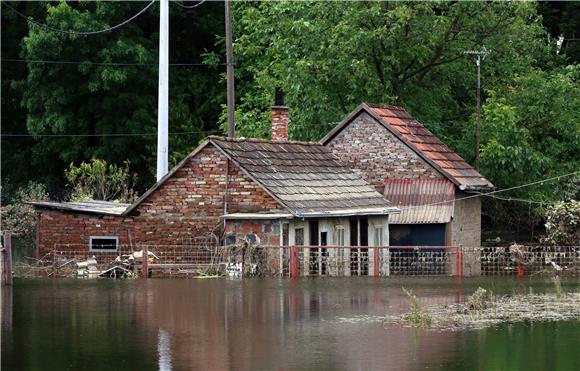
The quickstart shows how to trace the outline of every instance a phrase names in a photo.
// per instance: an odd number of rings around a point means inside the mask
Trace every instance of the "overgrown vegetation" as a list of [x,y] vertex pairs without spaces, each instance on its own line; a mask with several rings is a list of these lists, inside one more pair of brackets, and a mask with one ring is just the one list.
[[546,213],[546,233],[542,240],[543,243],[555,245],[572,246],[580,245],[580,201],[570,200],[571,201],[557,203],[549,208]]
[[[418,300],[410,291],[403,289],[412,303],[410,312],[398,316],[394,315],[382,318],[383,324],[404,325],[416,327],[423,326],[439,331],[448,331],[463,330],[468,328],[479,329],[506,323],[510,323],[522,321],[542,321],[575,320],[580,319],[580,297],[578,292],[565,292],[562,287],[559,278],[554,278],[554,293],[533,294],[530,289],[530,294],[516,294],[501,296],[495,296],[489,291],[479,287],[464,303],[457,303],[420,308]],[[425,321],[428,321],[428,326],[424,326]]]
[[474,312],[478,312],[484,310],[488,308],[491,302],[492,298],[492,293],[480,287],[471,295],[470,295],[467,301],[467,307],[469,311]]
[[99,159],[93,159],[88,163],[82,162],[78,167],[71,164],[65,174],[72,192],[70,198],[72,201],[93,200],[99,200],[127,202],[131,202],[135,200],[137,195],[134,189],[137,178],[137,174],[131,174],[129,170],[129,162],[125,161],[123,166],[118,166]]
[[29,182],[27,186],[18,190],[15,197],[9,200],[7,204],[1,206],[1,227],[2,231],[10,232],[13,237],[19,238],[32,241],[35,236],[37,217],[33,207],[26,202],[28,202],[48,200],[48,195],[44,186],[41,184],[33,182]]

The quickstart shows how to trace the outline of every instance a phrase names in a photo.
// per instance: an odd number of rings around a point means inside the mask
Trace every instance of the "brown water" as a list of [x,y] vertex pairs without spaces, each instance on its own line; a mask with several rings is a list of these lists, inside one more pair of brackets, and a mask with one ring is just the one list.
[[[526,280],[521,284],[506,278],[466,280],[460,285],[453,278],[393,279],[303,279],[296,282],[273,279],[248,279],[241,281],[215,280],[141,280],[119,281],[97,280],[16,280],[13,289],[2,291],[2,370],[249,370],[309,370],[332,369],[367,370],[580,370],[580,321],[508,324],[487,329],[452,332],[438,332],[397,327],[385,328],[377,317],[407,311],[409,306],[400,286],[413,289],[425,306],[461,301],[480,285],[498,292],[528,291],[530,286],[537,292],[553,290],[549,280]],[[564,281],[564,289],[576,291],[580,288],[580,280]]]

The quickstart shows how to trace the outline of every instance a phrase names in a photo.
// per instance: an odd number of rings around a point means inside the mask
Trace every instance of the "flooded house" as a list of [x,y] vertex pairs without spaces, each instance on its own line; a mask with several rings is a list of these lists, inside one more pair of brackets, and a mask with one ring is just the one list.
[[473,197],[478,193],[492,190],[495,186],[401,107],[387,105],[361,104],[320,141],[344,162],[359,173],[393,204],[401,209],[401,213],[390,218],[390,246],[481,246],[481,197]]
[[[273,107],[273,140],[208,138],[137,200],[132,204],[97,201],[78,203],[34,202],[39,217],[38,232],[39,255],[55,250],[86,251],[93,253],[118,253],[121,247],[132,249],[144,245],[160,250],[177,248],[185,250],[212,236],[220,240],[218,244],[233,245],[240,243],[276,247],[292,245],[309,246],[300,251],[306,275],[378,275],[368,263],[374,256],[367,246],[387,246],[389,242],[389,218],[399,213],[371,184],[343,162],[328,147],[316,142],[288,142],[288,116],[286,107]],[[275,249],[272,266],[283,267],[283,249]],[[349,249],[331,249],[324,246],[349,246]],[[327,262],[335,255],[333,261],[342,263],[330,266]]]

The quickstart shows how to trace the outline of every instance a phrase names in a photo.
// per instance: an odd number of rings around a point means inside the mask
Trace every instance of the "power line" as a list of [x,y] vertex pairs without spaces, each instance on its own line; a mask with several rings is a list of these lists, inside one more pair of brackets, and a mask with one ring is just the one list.
[[504,201],[509,201],[522,202],[531,204],[550,205],[556,204],[557,202],[546,201],[542,201],[526,199],[510,197],[503,197],[492,195],[482,194],[487,197]]
[[[1,59],[0,62],[28,63],[60,64],[64,64],[79,65],[83,64],[88,65],[118,66],[158,66],[158,63],[126,63],[122,62],[118,63],[112,62],[102,62],[80,61],[69,61],[47,60],[39,60],[17,59],[8,59]],[[195,66],[204,67],[213,67],[213,65],[202,63],[169,63],[169,66],[173,66],[178,67],[182,66],[185,67]],[[225,63],[219,63],[218,66],[225,66]]]
[[140,11],[128,19],[116,25],[102,30],[94,31],[78,31],[64,30],[60,29],[38,22],[31,19],[27,16],[21,13],[16,9],[6,2],[2,1],[2,3],[16,13],[16,14],[25,19],[29,22],[38,26],[54,32],[71,35],[76,35],[85,36],[92,35],[109,32],[121,27],[137,18],[142,14],[150,7],[154,4],[156,0],[152,0],[151,2]]
[[[9,134],[1,134],[0,137],[4,138],[5,137],[9,138],[28,137],[40,138],[41,137],[132,137],[153,136],[157,136],[157,133],[116,133],[94,134],[41,134],[37,135],[27,134]],[[209,130],[205,131],[200,131],[177,132],[169,133],[169,135],[183,135],[206,134],[211,134],[222,133],[218,130]]]
[[178,2],[171,2],[176,5],[177,5],[182,8],[187,9],[193,9],[198,7],[207,1],[208,0],[202,0],[197,3],[197,4],[189,6],[184,5]]
[[473,195],[460,198],[452,200],[442,201],[429,204],[408,206],[409,207],[400,207],[401,210],[407,210],[422,207],[429,206],[433,206],[443,204],[447,204],[452,202],[465,200],[468,199],[494,195],[500,193],[523,188],[539,184],[541,184],[566,177],[580,174],[580,170],[575,172],[569,173],[562,175],[541,180],[512,187],[489,192],[485,193],[477,193]]

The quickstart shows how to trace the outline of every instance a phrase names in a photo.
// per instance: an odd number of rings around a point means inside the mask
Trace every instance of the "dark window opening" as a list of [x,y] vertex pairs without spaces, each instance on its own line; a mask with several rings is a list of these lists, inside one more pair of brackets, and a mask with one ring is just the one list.
[[95,252],[116,252],[118,249],[118,237],[112,237],[108,236],[106,237],[90,237],[90,241],[89,250]]
[[[327,272],[328,249],[324,248],[320,248],[320,271],[321,275],[325,275]],[[328,233],[326,232],[321,232],[320,235],[320,246],[327,246],[327,239]]]
[[232,245],[236,244],[237,239],[235,234],[227,234],[225,238],[225,245]]
[[[319,246],[319,225],[317,220],[309,221],[309,246]],[[319,272],[319,248],[310,248],[310,262],[309,267],[310,265],[309,273],[316,276]]]

